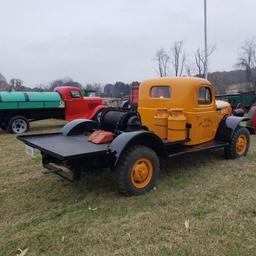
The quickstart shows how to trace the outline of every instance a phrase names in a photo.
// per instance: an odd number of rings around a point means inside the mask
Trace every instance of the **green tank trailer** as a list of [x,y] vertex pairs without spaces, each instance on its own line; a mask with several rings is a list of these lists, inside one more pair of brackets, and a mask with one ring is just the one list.
[[29,109],[42,108],[40,109],[49,108],[55,108],[64,107],[64,103],[61,98],[59,93],[57,92],[0,92],[0,110],[11,109]]

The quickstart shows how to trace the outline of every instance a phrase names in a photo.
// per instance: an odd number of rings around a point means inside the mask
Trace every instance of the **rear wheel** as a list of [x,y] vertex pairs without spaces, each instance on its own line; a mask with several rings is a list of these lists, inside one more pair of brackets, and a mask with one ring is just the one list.
[[243,128],[239,127],[233,134],[230,141],[229,145],[224,149],[225,155],[226,158],[231,159],[235,159],[246,155],[248,151],[250,143],[250,136],[249,131],[245,128]]
[[11,118],[8,123],[8,131],[11,133],[19,134],[24,133],[29,130],[29,123],[27,119],[23,116],[15,116]]
[[118,185],[119,192],[127,196],[140,195],[145,193],[151,190],[154,186],[156,182],[159,172],[159,159],[155,152],[151,149],[147,147],[141,146],[134,146],[129,149],[121,158],[116,168],[115,167],[117,185]]

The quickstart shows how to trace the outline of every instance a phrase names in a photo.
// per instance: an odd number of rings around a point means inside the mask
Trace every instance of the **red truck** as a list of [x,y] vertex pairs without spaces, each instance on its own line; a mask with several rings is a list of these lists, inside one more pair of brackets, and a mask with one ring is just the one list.
[[4,130],[6,130],[11,133],[21,134],[29,130],[29,122],[32,121],[41,120],[51,118],[61,119],[69,121],[82,118],[85,119],[96,119],[99,113],[106,107],[101,97],[84,97],[80,89],[76,87],[64,86],[62,87],[56,87],[54,92],[0,92],[0,127]]

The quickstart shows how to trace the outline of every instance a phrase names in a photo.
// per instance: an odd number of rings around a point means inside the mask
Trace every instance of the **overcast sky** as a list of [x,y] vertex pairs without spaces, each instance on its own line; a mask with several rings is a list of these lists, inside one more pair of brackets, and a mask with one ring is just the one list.
[[[27,86],[34,86],[40,84],[46,84],[55,79],[65,77],[70,77],[84,84],[97,82],[104,83],[119,81],[130,82],[138,79],[138,81],[156,76],[156,64],[153,60],[156,50],[162,47],[169,50],[174,41],[183,40],[187,52],[191,58],[197,47],[203,47],[203,0],[82,0],[0,0],[0,71],[7,79],[16,78],[22,79]],[[209,71],[224,70],[229,70],[233,68],[239,48],[245,39],[256,37],[256,0],[208,0],[208,22],[209,44],[217,46],[217,51],[211,56]]]

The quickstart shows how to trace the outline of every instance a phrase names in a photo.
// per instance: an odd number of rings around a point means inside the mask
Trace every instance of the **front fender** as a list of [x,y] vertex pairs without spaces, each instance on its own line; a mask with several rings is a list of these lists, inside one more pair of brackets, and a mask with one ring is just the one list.
[[[232,116],[228,116],[221,121],[218,128],[215,139],[218,140],[226,141],[228,142],[232,136],[234,131],[240,126],[241,122],[250,120],[250,118],[244,117]],[[254,132],[253,128],[245,126],[245,128],[247,128],[249,130],[250,134],[254,134]]]
[[110,151],[112,152],[113,158],[113,167],[117,165],[119,160],[128,148],[135,145],[139,145],[146,146],[150,148],[156,152],[159,157],[167,157],[167,152],[164,144],[160,138],[152,132],[146,131],[140,130],[142,131],[126,132],[125,132],[117,136],[112,142],[109,147]]
[[98,106],[94,108],[90,114],[89,113],[88,119],[92,119],[97,113],[99,111],[102,109],[105,109],[107,107],[104,105],[98,105]]

